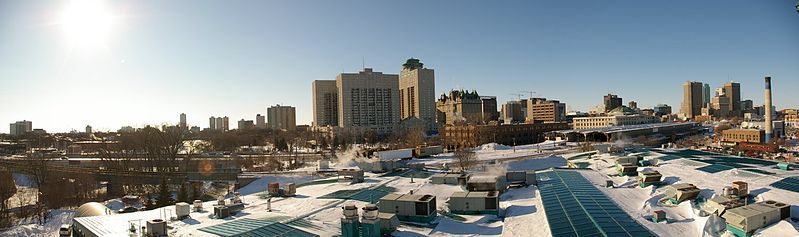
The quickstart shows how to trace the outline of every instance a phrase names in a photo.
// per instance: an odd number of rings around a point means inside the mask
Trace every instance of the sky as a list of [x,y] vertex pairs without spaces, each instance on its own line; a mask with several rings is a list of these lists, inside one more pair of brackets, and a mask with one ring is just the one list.
[[476,90],[482,95],[496,95],[501,102],[516,99],[519,93],[564,101],[570,110],[586,111],[602,103],[603,94],[616,93],[625,101],[635,100],[641,108],[666,103],[678,112],[682,97],[682,82],[703,81],[715,89],[727,81],[741,82],[742,99],[752,99],[756,105],[763,103],[763,76],[773,76],[774,105],[781,108],[799,108],[799,97],[794,94],[799,87],[799,19],[794,0],[757,1],[741,0],[707,1],[680,0],[654,3],[647,1],[329,1],[151,1],[43,1],[1,0],[0,5],[0,125],[0,133],[8,133],[8,124],[20,120],[32,120],[34,128],[43,128],[51,132],[63,132],[91,125],[97,130],[114,130],[127,125],[178,123],[179,113],[187,113],[189,124],[207,128],[209,116],[229,116],[232,128],[239,119],[254,120],[256,114],[266,114],[266,108],[276,104],[296,106],[298,124],[312,123],[311,81],[334,78],[340,72],[356,72],[364,66],[386,73],[398,73],[407,57],[420,58],[426,67],[435,69],[437,95],[452,89]]

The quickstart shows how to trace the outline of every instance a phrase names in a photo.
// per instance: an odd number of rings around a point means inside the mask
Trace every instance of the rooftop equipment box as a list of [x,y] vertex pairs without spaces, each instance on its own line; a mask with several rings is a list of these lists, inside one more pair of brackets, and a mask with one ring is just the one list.
[[467,182],[466,189],[473,192],[480,191],[497,191],[501,190],[500,187],[499,178],[496,176],[477,176],[475,177],[471,177]]
[[686,200],[693,200],[697,197],[701,190],[696,187],[692,184],[686,183],[677,183],[679,184],[674,184],[667,187],[666,193],[673,203],[679,203]]
[[749,236],[758,229],[778,222],[783,219],[782,207],[789,206],[785,204],[773,201],[764,201],[728,210],[725,213],[722,217],[724,218],[727,224],[727,229],[738,236]]
[[180,202],[175,204],[175,211],[178,219],[183,219],[190,216],[189,215],[191,210],[191,208],[190,204],[184,202]]
[[396,214],[399,219],[403,221],[422,222],[429,222],[436,218],[436,196],[429,195],[398,194],[394,193],[393,194],[389,194],[380,199],[377,206],[378,206],[379,212],[390,213]]
[[498,214],[499,206],[498,191],[489,191],[487,192],[457,192],[452,194],[449,201],[449,207],[451,212],[458,214]]

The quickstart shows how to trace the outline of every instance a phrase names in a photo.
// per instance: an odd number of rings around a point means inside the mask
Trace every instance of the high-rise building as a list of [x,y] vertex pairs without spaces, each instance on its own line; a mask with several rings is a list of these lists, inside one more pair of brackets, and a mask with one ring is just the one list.
[[266,117],[260,114],[257,114],[256,117],[255,127],[259,129],[263,129],[267,128],[266,119]]
[[716,95],[711,100],[710,107],[710,111],[709,115],[718,118],[727,118],[731,116],[731,106],[729,102],[730,101],[725,88],[718,88]]
[[460,122],[464,122],[470,124],[477,124],[484,122],[483,109],[483,100],[476,91],[460,90],[452,90],[447,94],[442,94],[436,103],[437,113],[437,123],[444,125],[451,125]]
[[688,81],[683,84],[684,97],[681,106],[680,112],[684,117],[688,119],[692,119],[696,116],[700,116],[702,111],[704,99],[703,96],[703,90],[704,86],[702,82],[696,82]]
[[23,120],[24,121],[19,121],[10,124],[10,132],[9,134],[13,136],[18,136],[23,135],[27,133],[32,132],[32,123],[31,121]]
[[703,98],[702,106],[705,107],[709,106],[710,102],[711,104],[711,99],[714,95],[712,93],[711,88],[708,83],[707,85],[706,82],[703,86],[702,94]]
[[209,118],[209,130],[220,131],[228,131],[229,129],[229,119],[227,116],[223,117],[213,117],[213,116]]
[[269,127],[273,129],[290,130],[296,130],[296,117],[295,108],[291,106],[276,105],[271,107],[267,108],[267,122]]
[[528,100],[528,107],[526,119],[525,119],[527,123],[537,123],[544,122],[548,123],[553,122],[560,122],[565,121],[566,117],[566,104],[560,102],[556,100],[547,100],[543,98],[532,98]]
[[512,124],[523,123],[525,117],[522,113],[522,109],[521,102],[517,101],[508,101],[502,105],[501,110],[501,115],[503,119],[503,124]]
[[428,130],[436,130],[435,120],[436,112],[435,89],[435,77],[433,69],[424,68],[424,65],[418,59],[410,58],[405,63],[399,75],[399,90],[400,112],[400,119],[415,117],[424,121],[427,125]]
[[237,126],[238,130],[249,130],[255,128],[255,126],[252,120],[246,120],[242,119],[238,121]]
[[339,95],[336,80],[316,80],[312,82],[313,110],[313,126],[338,126],[338,113]]
[[741,117],[742,115],[741,99],[740,84],[736,82],[728,82],[724,84],[724,90],[727,97],[730,108],[730,116],[737,117]]
[[179,126],[180,127],[184,129],[188,128],[186,119],[186,115],[185,113],[181,113],[180,115],[180,119]]
[[754,106],[753,101],[751,100],[745,100],[741,101],[741,106],[742,112],[753,112]]
[[209,118],[209,130],[217,130],[216,125],[216,118],[213,116]]
[[85,133],[88,134],[92,134],[93,132],[92,127],[89,125],[88,124],[85,128]]
[[621,98],[616,95],[610,94],[608,94],[603,97],[603,99],[606,113],[612,110],[621,106],[622,106],[623,102],[622,98]]
[[635,101],[629,101],[628,103],[628,107],[631,109],[638,109],[637,104],[637,102]]
[[376,72],[369,68],[365,68],[358,73],[342,73],[337,76],[336,83],[339,98],[338,103],[338,121],[339,127],[347,128],[370,129],[378,133],[386,133],[391,132],[400,121],[399,80],[398,75],[394,74],[384,74],[380,72]]
[[496,96],[480,96],[481,102],[481,108],[482,120],[486,123],[492,121],[497,121],[499,118],[499,114],[497,106],[498,105]]
[[672,113],[672,107],[668,105],[664,104],[659,104],[655,106],[654,107],[653,109],[656,116],[668,115]]

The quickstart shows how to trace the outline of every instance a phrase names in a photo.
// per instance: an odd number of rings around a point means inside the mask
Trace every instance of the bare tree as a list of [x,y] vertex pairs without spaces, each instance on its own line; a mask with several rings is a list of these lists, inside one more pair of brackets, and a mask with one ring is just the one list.
[[473,167],[476,163],[476,156],[475,152],[468,149],[464,149],[456,151],[455,151],[454,155],[456,159],[456,164],[457,166],[460,170],[460,172],[465,172]]
[[9,212],[8,214],[9,203],[9,199],[16,194],[17,190],[16,186],[13,179],[11,172],[5,171],[0,171],[0,228],[7,227],[11,225],[11,220]]

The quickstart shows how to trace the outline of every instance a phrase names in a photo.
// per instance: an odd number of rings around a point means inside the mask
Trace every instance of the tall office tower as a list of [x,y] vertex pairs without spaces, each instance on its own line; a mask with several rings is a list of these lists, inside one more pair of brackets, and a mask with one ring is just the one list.
[[692,119],[696,116],[701,115],[701,110],[703,107],[702,103],[704,102],[703,95],[703,83],[697,82],[688,81],[683,84],[684,97],[681,106],[680,112],[684,117],[688,119]]
[[291,106],[275,105],[267,108],[267,122],[269,127],[273,129],[290,130],[292,131],[296,129],[296,117],[295,108]]
[[496,96],[480,96],[481,104],[481,110],[482,118],[483,122],[498,121],[499,115],[497,105],[498,105]]
[[703,84],[703,94],[702,92],[703,99],[702,106],[704,107],[708,106],[711,102],[711,98],[715,95],[712,94],[711,87],[710,88],[709,84]]
[[628,107],[632,109],[638,109],[637,104],[637,102],[635,101],[629,101],[628,103]]
[[263,129],[267,128],[266,120],[265,116],[261,115],[262,114],[257,114],[256,116],[256,120],[255,127],[259,129]]
[[216,122],[216,118],[213,116],[209,118],[209,130],[217,130]]
[[88,124],[85,128],[85,133],[89,134],[93,133],[92,127],[89,125]]
[[14,136],[18,136],[23,135],[32,131],[32,123],[31,121],[23,120],[24,121],[19,121],[10,124],[10,135]]
[[622,98],[618,97],[617,95],[609,94],[603,97],[604,104],[606,113],[616,108],[620,107],[623,103]]
[[709,111],[710,111],[709,115],[711,115],[717,118],[726,118],[731,116],[731,106],[729,102],[729,97],[726,92],[725,88],[718,88],[716,95],[711,100]]
[[476,91],[460,90],[452,90],[447,94],[442,94],[436,103],[437,113],[437,123],[444,125],[451,125],[457,122],[464,122],[470,124],[476,124],[484,122],[483,109],[483,101]]
[[187,127],[186,115],[185,113],[181,113],[180,115],[180,119],[179,126],[180,127],[185,129],[189,127]]
[[725,93],[728,99],[728,103],[730,106],[730,116],[735,117],[741,117],[742,115],[741,101],[740,84],[736,82],[726,82],[724,86]]
[[337,84],[336,80],[316,80],[312,82],[313,110],[313,126],[338,126],[338,100],[339,98]]
[[765,77],[765,106],[764,104],[765,110],[765,142],[768,143],[772,139],[773,133],[773,117],[772,119],[773,113],[772,101],[771,86],[771,77]]
[[501,110],[501,115],[505,124],[513,124],[525,122],[524,121],[525,116],[522,115],[522,107],[520,101],[508,101],[502,105]]
[[560,102],[556,100],[547,100],[543,98],[531,98],[528,102],[528,106],[527,115],[525,121],[528,123],[539,123],[558,122],[565,121],[566,117],[566,104]]
[[425,122],[428,130],[434,130],[437,128],[435,122],[436,111],[435,90],[435,77],[433,69],[424,68],[424,65],[418,59],[410,58],[405,63],[399,75],[400,119],[404,119],[414,117],[418,118]]
[[399,97],[399,80],[398,75],[392,74],[384,74],[380,72],[375,72],[370,68],[365,68],[357,73],[340,73],[336,79],[336,86],[338,89],[338,121],[339,127],[348,128],[367,129],[371,129],[378,133],[390,133],[400,120]]

